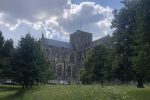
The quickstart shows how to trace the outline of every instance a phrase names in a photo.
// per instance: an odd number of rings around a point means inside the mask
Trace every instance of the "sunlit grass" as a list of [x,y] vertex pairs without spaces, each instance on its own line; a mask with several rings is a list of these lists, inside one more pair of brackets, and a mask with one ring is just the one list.
[[14,86],[0,86],[0,100],[150,100],[150,87],[147,87],[143,89],[139,89],[134,86],[106,86],[103,88],[99,85],[65,85],[67,86],[61,85],[51,85],[49,86],[40,86],[34,87],[31,89],[21,89],[20,87]]

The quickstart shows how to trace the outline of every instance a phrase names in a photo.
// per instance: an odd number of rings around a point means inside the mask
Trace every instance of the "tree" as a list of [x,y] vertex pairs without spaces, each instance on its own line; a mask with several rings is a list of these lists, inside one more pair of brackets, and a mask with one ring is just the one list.
[[131,58],[133,54],[133,47],[134,39],[133,41],[134,31],[135,13],[135,9],[134,9],[136,2],[136,0],[124,0],[122,3],[124,4],[124,8],[123,6],[119,11],[119,12],[115,10],[114,13],[114,17],[115,17],[113,21],[112,22],[112,28],[115,28],[115,31],[113,33],[113,38],[115,54],[115,58],[113,64],[113,69],[115,73],[115,77],[121,81],[122,82],[128,82],[132,80],[133,78],[133,74],[132,63]]
[[150,25],[149,27],[150,23],[150,0],[138,0],[137,6],[136,9],[136,15],[135,28],[136,26],[134,38],[135,40],[134,50],[133,63],[134,66],[133,67],[135,72],[137,83],[138,81],[137,87],[141,87],[140,88],[144,87],[144,81],[148,80],[148,78],[150,74],[150,51],[149,53],[150,49],[150,33],[149,35],[150,31]]
[[106,80],[109,82],[113,81],[114,79],[113,66],[112,65],[114,58],[114,50],[111,48],[110,47],[107,51],[106,59],[105,66],[105,75],[104,75]]
[[0,32],[0,77],[2,78],[6,78],[8,76],[9,72],[8,73],[9,68],[10,67],[8,67],[10,63],[10,59],[12,56],[13,48],[14,50],[13,41],[11,39],[7,40],[6,41],[2,35],[2,32]]
[[87,83],[90,84],[88,83],[98,82],[98,83],[100,82],[103,88],[104,79],[105,77],[107,58],[107,52],[108,54],[106,47],[102,45],[98,46],[95,46],[94,49],[91,50],[85,62],[85,66],[81,73],[81,80],[83,83]]
[[33,62],[38,69],[39,71],[39,75],[38,73],[39,77],[38,75],[39,78],[38,82],[45,83],[47,83],[48,80],[52,78],[53,73],[52,72],[52,68],[51,63],[47,62],[45,58],[44,53],[41,47],[41,42],[40,41],[36,41],[35,44],[35,53],[34,51],[35,55],[35,56],[34,60],[35,58],[34,62]]
[[0,48],[2,48],[4,43],[4,38],[1,31],[0,32]]
[[3,66],[4,68],[4,63],[5,63],[3,59],[2,50],[4,42],[4,38],[1,31],[0,32],[0,77],[2,77],[1,74],[2,76]]
[[10,57],[12,52],[13,52],[13,48],[14,48],[13,44],[13,40],[11,39],[7,40],[6,40],[3,46],[3,47],[2,51],[4,56],[6,57]]
[[27,88],[32,86],[36,82],[41,82],[46,81],[44,77],[48,74],[49,69],[47,69],[47,66],[46,61],[43,55],[42,49],[39,41],[35,41],[35,39],[28,34],[24,37],[23,36],[19,42],[18,47],[17,47],[13,56],[13,58],[11,62],[12,68],[13,79],[19,83],[22,87],[26,87]]
[[112,23],[112,27],[116,29],[113,34],[114,42],[115,44],[114,45],[116,53],[114,63],[113,63],[117,78],[125,80],[128,79],[133,79],[130,77],[131,75],[132,69],[133,69],[134,74],[138,83],[137,86],[138,87],[143,87],[144,82],[149,80],[148,78],[150,74],[150,51],[150,29],[149,31],[150,25],[149,27],[150,21],[150,1],[148,0],[125,0],[123,1],[124,7],[118,12],[115,11],[115,18]]
[[2,74],[3,78],[10,78],[11,74],[9,73],[11,73],[10,66],[10,61],[12,57],[13,51],[14,51],[13,40],[11,39],[7,40],[6,40],[3,46],[2,51],[3,58],[5,62],[3,69],[3,70]]

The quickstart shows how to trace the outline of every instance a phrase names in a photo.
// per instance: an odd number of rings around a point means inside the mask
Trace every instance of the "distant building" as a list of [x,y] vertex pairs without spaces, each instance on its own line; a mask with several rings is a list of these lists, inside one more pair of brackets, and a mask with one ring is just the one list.
[[87,54],[87,51],[97,45],[103,44],[109,47],[111,47],[111,37],[108,35],[102,38],[95,41],[92,41],[92,33],[85,32],[83,31],[78,30],[72,34],[70,34],[70,42],[64,42],[50,39],[46,38],[42,35],[41,43],[42,43],[43,48],[45,52],[45,56],[47,60],[48,61],[52,64],[53,68],[53,73],[54,71],[57,80],[65,80],[69,81],[78,80],[79,78],[79,73],[82,66],[83,68],[83,62]]

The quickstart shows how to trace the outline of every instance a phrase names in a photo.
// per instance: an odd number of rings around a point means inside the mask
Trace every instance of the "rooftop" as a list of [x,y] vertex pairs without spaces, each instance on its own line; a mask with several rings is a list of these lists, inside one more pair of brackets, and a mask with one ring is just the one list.
[[50,45],[60,47],[69,48],[67,49],[72,49],[73,48],[71,44],[67,42],[60,41],[46,38],[44,38],[44,42],[46,45]]

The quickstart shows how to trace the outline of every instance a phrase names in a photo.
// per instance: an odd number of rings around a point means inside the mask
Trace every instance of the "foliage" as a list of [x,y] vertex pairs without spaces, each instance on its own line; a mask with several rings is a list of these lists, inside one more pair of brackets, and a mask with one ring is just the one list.
[[133,80],[133,72],[131,58],[133,54],[133,46],[134,40],[133,42],[134,30],[135,14],[135,8],[134,10],[135,1],[133,0],[124,0],[122,3],[124,4],[124,8],[123,6],[119,11],[114,11],[114,15],[115,17],[113,21],[112,22],[112,28],[115,28],[115,30],[113,34],[113,41],[114,45],[115,57],[113,64],[114,68],[113,69],[115,73],[115,77],[121,81],[122,82],[128,82],[132,80]]
[[81,73],[81,80],[83,83],[87,83],[100,82],[102,85],[103,87],[103,84],[106,72],[107,60],[107,58],[108,52],[106,47],[102,45],[98,46],[95,46],[94,49],[91,50],[86,60],[85,59],[85,63],[84,67],[85,66],[82,72]]
[[150,1],[148,0],[125,0],[123,1],[124,7],[119,10],[119,12],[115,11],[114,14],[115,18],[112,23],[112,28],[116,28],[113,34],[115,54],[115,59],[113,63],[113,67],[115,74],[115,75],[119,80],[124,81],[129,81],[133,80],[133,74],[131,73],[134,73],[134,77],[135,76],[138,83],[137,87],[143,87],[143,85],[144,81],[148,81],[150,79],[148,79],[150,72],[150,52],[149,54],[150,48],[150,37],[149,33],[150,33],[149,27],[150,29],[149,23],[150,25],[150,5],[149,7]]
[[149,81],[148,77],[150,76],[150,51],[149,53],[150,49],[150,29],[149,31],[150,27],[150,8],[149,4],[150,6],[150,1],[148,0],[139,0],[136,8],[136,18],[135,25],[136,23],[135,28],[136,26],[134,39],[135,44],[134,49],[134,53],[135,53],[133,57],[133,62],[134,68],[136,79],[138,82],[138,87],[144,87],[143,84],[144,81]]
[[13,57],[11,61],[12,75],[14,80],[18,82],[23,87],[28,87],[34,85],[35,82],[43,82],[47,81],[48,75],[48,73],[50,69],[48,67],[50,66],[47,66],[46,61],[43,54],[41,46],[39,41],[35,41],[35,39],[28,34],[24,37],[23,36],[19,42],[19,44],[14,53]]
[[5,78],[8,77],[8,73],[7,75],[8,71],[8,67],[10,63],[10,59],[12,56],[13,48],[14,50],[13,41],[11,39],[7,40],[5,40],[2,34],[2,32],[0,32],[0,76],[1,78]]
[[1,31],[0,32],[0,48],[2,48],[4,43],[4,38]]

